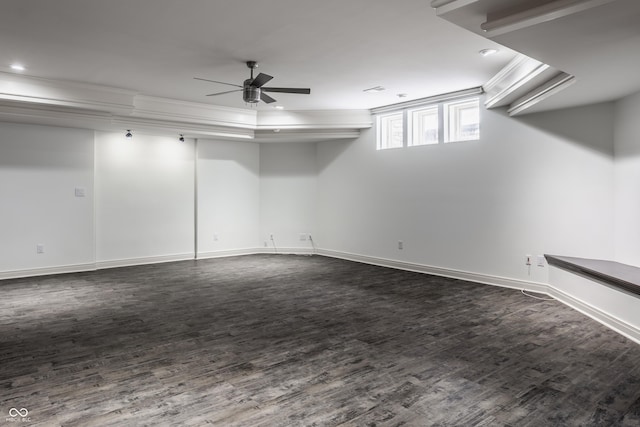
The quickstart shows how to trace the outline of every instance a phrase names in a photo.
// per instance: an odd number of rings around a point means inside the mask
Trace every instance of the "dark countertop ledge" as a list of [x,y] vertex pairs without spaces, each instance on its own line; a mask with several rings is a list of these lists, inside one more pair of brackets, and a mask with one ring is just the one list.
[[637,296],[640,296],[640,268],[633,266],[612,261],[562,256],[550,255],[544,254],[549,265],[573,272],[604,283],[612,287],[624,290]]

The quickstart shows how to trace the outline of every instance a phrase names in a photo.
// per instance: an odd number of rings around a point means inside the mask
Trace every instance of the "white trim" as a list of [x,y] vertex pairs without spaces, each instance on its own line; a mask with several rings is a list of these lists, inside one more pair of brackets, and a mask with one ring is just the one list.
[[273,130],[261,130],[255,132],[253,141],[259,143],[269,143],[274,142],[278,143],[285,142],[293,142],[310,143],[333,140],[348,139],[354,139],[360,136],[360,129],[330,130],[314,130],[310,131],[281,129],[278,128]]
[[[501,74],[501,80],[492,82],[491,91],[485,89],[488,95],[485,101],[485,107],[489,108],[501,106],[501,101],[503,101],[513,94],[519,89],[543,73],[550,69],[549,65],[540,62],[534,59],[529,58],[525,61],[519,62],[517,67],[510,67],[510,73]],[[501,89],[498,83],[505,85]],[[493,94],[494,88],[499,90]]]
[[217,258],[237,256],[259,254],[288,255],[312,255],[316,252],[311,248],[284,247],[275,249],[272,247],[260,248],[250,248],[227,250],[204,252],[199,253],[197,257],[198,260],[203,259]]
[[640,329],[620,319],[566,293],[550,285],[548,295],[556,299],[566,305],[578,311],[607,327],[637,343],[640,344]]
[[480,95],[484,92],[482,87],[475,87],[469,89],[452,92],[419,99],[375,108],[370,110],[372,114],[380,114],[398,111],[405,109],[428,105],[462,98]]
[[450,269],[407,262],[342,252],[323,249],[319,249],[315,252],[319,255],[385,267],[428,274],[437,276],[446,277],[479,283],[521,290],[522,289],[534,292],[548,294],[548,285],[544,283],[525,281],[497,276],[487,275],[459,270]]
[[576,80],[575,76],[562,72],[561,71],[558,75],[511,103],[508,110],[509,116],[515,116],[527,109],[572,85]]
[[278,247],[276,253],[273,248],[262,248],[267,249],[264,253],[276,254],[283,255],[312,255],[317,253],[312,248],[302,247]]
[[217,251],[201,252],[197,254],[197,260],[216,258],[230,257],[248,255],[258,254],[263,253],[262,248],[246,248],[242,249],[223,250]]
[[[633,341],[640,344],[640,329],[616,317],[547,284],[451,269],[350,253],[325,249],[299,248],[278,248],[277,252],[272,248],[250,248],[199,253],[196,259],[206,259],[256,254],[317,255],[391,268],[463,280],[482,284],[529,291],[545,294],[572,308]],[[195,260],[194,254],[176,254],[172,255],[104,261],[93,263],[0,272],[0,280],[58,274],[83,272],[111,268],[190,260]]]
[[640,328],[630,324],[604,311],[597,308],[547,284],[536,282],[523,281],[515,279],[456,270],[380,258],[322,249],[318,249],[317,254],[319,255],[386,267],[464,280],[472,282],[515,289],[522,289],[547,295],[572,308],[633,341],[640,344]]
[[152,264],[190,260],[194,260],[194,253],[184,253],[182,254],[176,254],[159,256],[145,257],[121,259],[116,260],[100,261],[96,262],[97,269],[103,269],[123,267],[132,266]]
[[276,129],[299,130],[356,130],[368,128],[372,127],[373,121],[370,110],[364,109],[345,109],[341,110],[304,110],[260,111],[258,112],[256,130],[271,130]]
[[0,272],[0,280],[4,280],[11,279],[31,277],[51,275],[73,273],[92,271],[96,270],[96,263],[87,263],[85,264],[80,264],[51,267],[34,268],[30,269],[5,271]]

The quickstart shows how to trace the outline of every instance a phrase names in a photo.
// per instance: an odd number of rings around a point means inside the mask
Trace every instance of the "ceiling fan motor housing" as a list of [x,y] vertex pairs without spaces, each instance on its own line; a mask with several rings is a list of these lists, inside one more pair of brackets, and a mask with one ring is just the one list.
[[261,93],[261,89],[257,87],[251,85],[254,79],[246,79],[243,84],[243,100],[248,103],[257,103],[260,101]]

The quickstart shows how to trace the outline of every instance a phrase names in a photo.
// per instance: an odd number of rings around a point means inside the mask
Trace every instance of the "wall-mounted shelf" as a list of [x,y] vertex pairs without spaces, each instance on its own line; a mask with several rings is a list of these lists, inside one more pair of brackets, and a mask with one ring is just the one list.
[[551,255],[545,255],[548,264],[580,275],[597,281],[614,288],[620,289],[640,297],[640,268],[612,261],[581,258]]

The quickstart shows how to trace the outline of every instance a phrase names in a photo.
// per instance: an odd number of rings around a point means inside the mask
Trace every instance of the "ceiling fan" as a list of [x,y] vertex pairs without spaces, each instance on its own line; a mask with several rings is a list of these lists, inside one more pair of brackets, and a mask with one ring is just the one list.
[[257,61],[247,61],[246,65],[252,71],[249,79],[244,80],[243,85],[239,85],[196,77],[194,79],[228,85],[237,87],[241,89],[209,94],[205,96],[214,96],[243,91],[243,100],[248,103],[253,104],[257,103],[261,100],[267,104],[276,102],[276,100],[264,92],[274,92],[298,94],[310,94],[310,88],[287,88],[265,87],[263,86],[274,77],[260,72],[254,79],[254,71],[258,66]]

